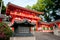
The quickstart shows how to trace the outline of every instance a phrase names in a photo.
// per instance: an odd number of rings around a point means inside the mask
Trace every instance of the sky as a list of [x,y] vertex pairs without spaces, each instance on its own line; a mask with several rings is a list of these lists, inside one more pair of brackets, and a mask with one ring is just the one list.
[[9,2],[10,2],[16,5],[24,7],[27,5],[30,5],[31,6],[37,2],[37,0],[3,0],[4,2],[5,7],[8,3]]

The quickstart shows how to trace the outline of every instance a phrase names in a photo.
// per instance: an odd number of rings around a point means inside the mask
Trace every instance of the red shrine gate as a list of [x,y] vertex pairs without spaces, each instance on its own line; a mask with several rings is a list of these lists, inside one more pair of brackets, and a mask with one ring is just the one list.
[[38,17],[39,14],[43,14],[43,12],[40,12],[29,10],[25,8],[19,6],[13,5],[15,4],[8,3],[6,10],[6,14],[9,16],[11,16],[10,20],[12,25],[16,19],[17,20],[22,21],[23,19],[27,19],[29,21],[33,23],[36,23],[36,30],[38,30],[38,22],[42,19]]

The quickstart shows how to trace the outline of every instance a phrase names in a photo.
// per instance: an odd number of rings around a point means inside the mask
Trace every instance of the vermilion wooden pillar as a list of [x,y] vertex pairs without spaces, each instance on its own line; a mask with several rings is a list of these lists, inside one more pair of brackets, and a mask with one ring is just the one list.
[[38,31],[38,22],[36,22],[36,31]]

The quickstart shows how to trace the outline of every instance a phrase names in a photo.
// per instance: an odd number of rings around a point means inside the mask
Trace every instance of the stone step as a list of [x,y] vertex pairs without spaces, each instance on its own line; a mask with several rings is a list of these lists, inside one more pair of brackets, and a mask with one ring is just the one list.
[[10,40],[36,40],[35,36],[31,36],[33,37],[10,37]]
[[33,34],[31,33],[16,33],[16,34],[12,36],[17,37],[26,37],[33,36]]

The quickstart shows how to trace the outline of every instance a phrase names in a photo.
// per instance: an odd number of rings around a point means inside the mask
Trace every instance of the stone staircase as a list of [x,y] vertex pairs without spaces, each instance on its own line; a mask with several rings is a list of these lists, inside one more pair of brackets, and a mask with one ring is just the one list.
[[34,35],[31,33],[16,33],[16,34],[12,36],[17,37],[30,37]]
[[34,36],[30,36],[32,37],[10,37],[10,40],[36,40]]

